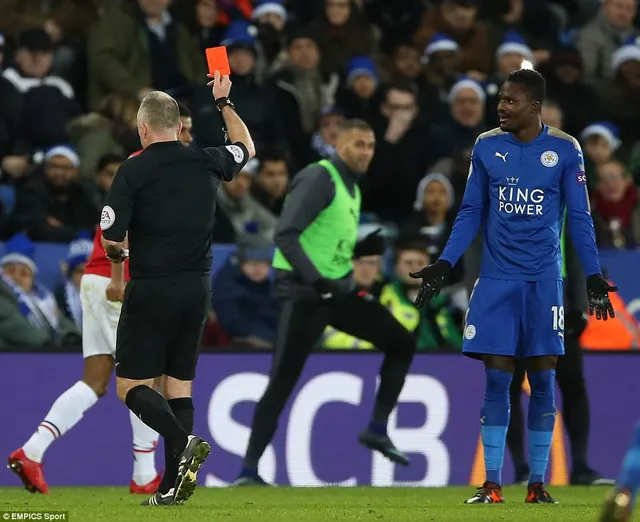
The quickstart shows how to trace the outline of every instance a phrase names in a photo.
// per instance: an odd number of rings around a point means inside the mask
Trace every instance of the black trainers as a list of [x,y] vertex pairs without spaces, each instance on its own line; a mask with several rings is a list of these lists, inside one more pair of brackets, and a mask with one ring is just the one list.
[[613,489],[607,493],[602,509],[599,520],[599,522],[631,522],[633,500],[629,491],[627,490]]
[[210,445],[202,439],[190,434],[186,446],[178,460],[178,474],[175,485],[175,503],[182,503],[189,499],[194,493],[197,483],[197,475],[198,471],[208,456],[211,450]]
[[166,494],[162,494],[158,491],[149,498],[141,502],[141,506],[159,506],[176,505],[174,497],[175,488],[171,488]]
[[570,478],[570,485],[587,486],[614,486],[616,480],[604,478],[601,474],[594,470],[590,469],[585,469],[587,470],[576,472],[572,472]]
[[257,474],[253,475],[241,475],[230,485],[233,487],[256,486],[267,487],[273,487],[263,479]]
[[505,502],[502,492],[501,486],[497,484],[489,482],[485,482],[482,487],[478,488],[478,492],[471,498],[465,501],[465,504],[501,504]]
[[559,504],[554,500],[546,490],[544,483],[535,483],[528,486],[528,490],[527,495],[525,499],[525,503]]
[[408,456],[404,453],[397,449],[389,437],[385,434],[376,434],[367,428],[359,434],[358,440],[363,445],[372,450],[380,452],[384,456],[393,462],[400,464],[404,466],[408,466],[410,461]]

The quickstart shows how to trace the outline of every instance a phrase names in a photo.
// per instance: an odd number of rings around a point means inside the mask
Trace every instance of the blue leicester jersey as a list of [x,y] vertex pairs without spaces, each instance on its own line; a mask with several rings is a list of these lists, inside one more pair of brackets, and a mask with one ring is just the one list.
[[480,135],[475,143],[465,193],[449,239],[441,258],[454,265],[468,248],[482,226],[484,226],[484,238],[481,277],[511,280],[540,281],[561,279],[562,262],[560,240],[564,213],[566,208],[568,225],[578,255],[586,276],[601,273],[587,190],[583,156],[580,146],[575,138],[555,128],[544,126],[540,135],[530,142],[521,142],[512,135],[497,128]]

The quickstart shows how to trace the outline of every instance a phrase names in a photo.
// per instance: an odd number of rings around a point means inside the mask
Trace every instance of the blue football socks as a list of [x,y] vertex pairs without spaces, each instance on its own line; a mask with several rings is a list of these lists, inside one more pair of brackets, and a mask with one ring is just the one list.
[[528,423],[530,470],[529,484],[544,483],[549,457],[555,423],[556,412],[555,403],[555,370],[544,370],[540,371],[527,373],[531,390],[528,414]]
[[634,502],[640,485],[640,422],[638,422],[635,427],[631,442],[623,460],[622,468],[617,483],[617,488],[630,490]]
[[373,421],[369,423],[368,430],[377,435],[386,436],[387,434],[387,427],[385,424]]
[[498,369],[486,369],[486,386],[484,402],[481,414],[481,432],[484,449],[484,454],[486,473],[486,481],[502,486],[502,473],[506,440],[510,414],[509,389],[513,375]]

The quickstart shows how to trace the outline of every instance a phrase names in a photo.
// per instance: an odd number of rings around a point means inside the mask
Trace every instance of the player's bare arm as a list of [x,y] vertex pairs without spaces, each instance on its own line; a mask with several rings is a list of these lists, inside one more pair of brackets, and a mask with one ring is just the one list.
[[[111,275],[109,283],[106,289],[106,296],[108,301],[113,302],[122,302],[124,297],[125,281],[125,276],[124,263],[117,263],[111,262]],[[128,237],[125,237],[124,247],[128,252]]]
[[124,276],[124,263],[117,263],[111,262],[111,277],[108,285],[106,289],[106,296],[108,301],[113,302],[121,302],[123,301],[125,285]]

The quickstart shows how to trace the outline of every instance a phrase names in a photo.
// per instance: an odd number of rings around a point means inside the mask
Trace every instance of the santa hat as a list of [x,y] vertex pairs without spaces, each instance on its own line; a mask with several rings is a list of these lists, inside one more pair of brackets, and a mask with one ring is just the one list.
[[253,11],[252,17],[254,20],[266,14],[275,14],[281,17],[285,22],[287,19],[287,12],[285,8],[282,4],[282,0],[259,0],[256,5]]
[[33,257],[35,249],[34,243],[29,239],[27,235],[23,233],[20,233],[13,236],[5,242],[4,249],[6,253],[0,260],[0,265],[3,266],[7,264],[14,263],[25,265],[32,271],[34,275],[37,273],[37,267]]
[[416,199],[414,203],[414,210],[421,211],[423,207],[424,192],[429,183],[436,181],[442,183],[446,190],[449,197],[448,211],[453,206],[455,198],[455,194],[453,186],[448,178],[442,174],[438,173],[431,173],[422,178],[418,185],[417,190]]
[[513,53],[523,56],[527,61],[533,61],[534,57],[531,48],[526,43],[525,39],[518,33],[514,31],[510,31],[506,33],[503,41],[497,49],[496,54],[497,58],[499,58],[506,54]]
[[485,90],[481,84],[477,81],[471,78],[467,77],[461,77],[452,87],[449,93],[448,102],[452,103],[459,92],[464,89],[470,89],[474,90],[482,102],[484,103],[486,99],[486,94]]
[[64,145],[60,145],[50,148],[44,155],[43,160],[47,161],[53,157],[60,156],[64,157],[68,159],[73,163],[74,167],[78,168],[80,164],[80,160],[78,155],[71,147]]
[[385,228],[381,224],[376,222],[370,223],[363,223],[358,226],[357,239],[359,241],[363,239],[367,236],[381,229],[381,235],[384,236],[385,234]]
[[445,33],[435,33],[427,45],[424,52],[424,56],[427,58],[435,52],[444,51],[452,51],[457,52],[460,48],[457,42],[449,35]]
[[611,58],[611,65],[614,72],[619,68],[622,63],[632,60],[640,61],[640,37],[630,37],[625,41],[623,45],[614,52]]
[[580,138],[583,142],[592,136],[600,136],[605,139],[613,150],[615,150],[620,146],[621,142],[619,138],[619,128],[612,123],[607,121],[600,121],[589,125],[582,131]]

